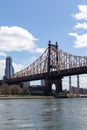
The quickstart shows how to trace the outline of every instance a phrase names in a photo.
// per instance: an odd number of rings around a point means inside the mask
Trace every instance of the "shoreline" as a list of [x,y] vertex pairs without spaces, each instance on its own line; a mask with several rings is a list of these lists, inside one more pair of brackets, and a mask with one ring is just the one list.
[[2,97],[0,94],[0,99],[54,99],[56,97],[52,96],[16,96],[18,95],[14,96],[10,96],[8,95],[6,96],[2,95]]
[[87,95],[81,95],[83,94],[79,95],[73,94],[68,94],[67,97],[63,96],[43,96],[39,95],[41,96],[35,95],[28,95],[22,96],[24,95],[20,96],[22,95],[12,95],[14,96],[10,95],[0,95],[0,99],[53,99],[66,98],[87,98]]

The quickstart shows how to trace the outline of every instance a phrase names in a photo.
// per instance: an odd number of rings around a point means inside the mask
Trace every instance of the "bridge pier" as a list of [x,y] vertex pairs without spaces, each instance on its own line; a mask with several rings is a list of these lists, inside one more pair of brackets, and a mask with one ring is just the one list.
[[72,86],[71,83],[71,76],[69,76],[69,90],[70,94],[75,93],[75,94],[79,94],[80,85],[79,76],[78,74],[77,76],[77,88],[76,92],[73,92]]
[[71,76],[69,76],[69,93],[71,94],[72,93],[71,88],[72,87],[71,84]]
[[80,83],[79,82],[79,75],[77,75],[77,94],[79,94]]
[[55,84],[56,88],[55,92],[56,90],[56,94],[58,94],[62,92],[62,78],[58,78],[60,79],[45,79],[45,87],[44,94],[47,95],[53,95],[52,90],[52,85]]

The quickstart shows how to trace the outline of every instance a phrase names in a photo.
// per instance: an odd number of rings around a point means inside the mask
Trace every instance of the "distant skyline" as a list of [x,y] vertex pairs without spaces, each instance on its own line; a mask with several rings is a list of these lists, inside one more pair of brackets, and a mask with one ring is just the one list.
[[[74,0],[76,1],[70,0],[60,0],[62,1],[54,0],[42,0],[44,1],[39,0],[35,1],[36,0],[7,0],[9,1],[4,0],[0,0],[0,52],[0,75],[1,79],[3,75],[4,74],[5,64],[5,59],[7,56],[11,56],[13,61],[13,65],[16,72],[33,63],[43,52],[47,47],[48,45],[48,41],[51,40],[51,41],[54,45],[56,41],[58,42],[59,46],[63,51],[76,55],[87,56],[87,0]],[[87,81],[86,83],[87,75],[82,75],[84,76],[80,76],[81,80],[81,86],[82,86],[86,87]],[[66,78],[63,83],[65,88],[67,87],[68,79]],[[74,86],[76,86],[76,79],[75,79],[72,85],[75,84]]]

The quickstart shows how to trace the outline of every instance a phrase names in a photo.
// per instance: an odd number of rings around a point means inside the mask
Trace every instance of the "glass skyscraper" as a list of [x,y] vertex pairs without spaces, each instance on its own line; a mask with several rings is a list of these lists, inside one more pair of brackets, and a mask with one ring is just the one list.
[[7,78],[10,78],[11,75],[14,74],[14,69],[12,65],[12,58],[10,57],[6,57],[6,62],[5,75]]

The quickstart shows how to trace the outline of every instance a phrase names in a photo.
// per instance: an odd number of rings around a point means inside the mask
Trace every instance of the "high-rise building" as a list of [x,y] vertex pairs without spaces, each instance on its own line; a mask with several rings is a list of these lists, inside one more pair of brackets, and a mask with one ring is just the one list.
[[10,57],[6,57],[6,62],[5,75],[7,78],[10,78],[11,75],[14,74],[14,69],[12,65],[12,58]]

